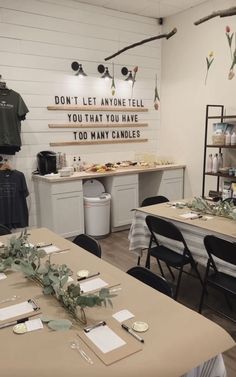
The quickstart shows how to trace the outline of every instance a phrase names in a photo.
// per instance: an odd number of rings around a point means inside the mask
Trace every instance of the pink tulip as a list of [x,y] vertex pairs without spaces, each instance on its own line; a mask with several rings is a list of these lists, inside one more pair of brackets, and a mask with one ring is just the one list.
[[231,30],[229,26],[226,26],[226,33],[230,33]]

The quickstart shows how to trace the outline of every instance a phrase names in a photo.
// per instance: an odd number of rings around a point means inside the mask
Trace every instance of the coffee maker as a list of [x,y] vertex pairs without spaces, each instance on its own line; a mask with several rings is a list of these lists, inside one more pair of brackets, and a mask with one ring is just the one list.
[[53,173],[57,173],[57,153],[56,153],[52,151],[42,151],[37,154],[37,168],[38,172],[40,175],[44,175]]

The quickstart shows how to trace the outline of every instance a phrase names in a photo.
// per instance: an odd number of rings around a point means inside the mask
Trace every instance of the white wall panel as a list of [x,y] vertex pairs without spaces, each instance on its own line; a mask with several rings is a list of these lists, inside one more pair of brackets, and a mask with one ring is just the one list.
[[[52,149],[49,145],[49,141],[65,141],[73,140],[73,129],[68,130],[48,129],[48,123],[67,123],[68,111],[47,111],[47,106],[54,105],[54,95],[60,96],[97,97],[98,103],[102,97],[111,97],[110,84],[101,79],[97,70],[97,65],[103,63],[112,71],[112,66],[111,62],[104,63],[104,58],[127,45],[158,34],[162,31],[157,24],[156,20],[78,3],[72,0],[0,0],[0,72],[9,87],[21,94],[30,111],[22,125],[22,149],[16,156],[10,156],[9,161],[13,167],[24,172],[30,193],[29,207],[30,211],[30,226],[36,226],[36,209],[33,183],[31,179],[31,174],[36,168],[36,155],[39,151]],[[148,127],[140,129],[142,137],[150,139],[146,143],[128,144],[107,144],[105,150],[103,145],[55,147],[56,152],[66,152],[69,163],[75,155],[89,162],[121,161],[127,159],[133,159],[146,153],[156,153],[159,147],[160,113],[154,110],[153,105],[155,78],[157,73],[159,86],[161,67],[161,41],[156,41],[130,50],[114,59],[115,66],[116,98],[131,98],[131,87],[124,79],[120,71],[122,66],[126,66],[132,70],[135,66],[139,67],[133,92],[133,97],[142,100],[149,109],[148,113],[138,113],[138,122],[148,122]],[[82,80],[75,76],[70,64],[75,60],[81,62],[89,76]]]

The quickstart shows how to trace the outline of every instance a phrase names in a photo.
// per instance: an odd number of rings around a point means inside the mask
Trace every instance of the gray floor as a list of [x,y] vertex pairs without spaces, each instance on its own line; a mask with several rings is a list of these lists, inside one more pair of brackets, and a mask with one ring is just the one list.
[[[124,271],[126,271],[137,264],[137,256],[127,250],[129,246],[128,237],[128,231],[119,232],[113,233],[108,237],[99,241],[102,248],[102,258],[112,264]],[[201,286],[198,280],[188,275],[184,274],[182,280],[178,301],[190,308],[194,310],[198,308],[201,290]],[[215,322],[225,329],[236,341],[236,325],[231,321],[217,314],[208,308],[204,308],[203,315]],[[236,346],[231,350],[223,354],[227,370],[228,377],[236,377]],[[223,297],[214,291],[210,291],[207,299],[211,306],[217,306],[218,309],[221,309],[231,314],[226,305],[224,297]],[[151,269],[155,272],[159,273],[155,260],[153,258]],[[141,264],[144,265],[145,261],[145,255],[142,259]],[[234,308],[236,312],[236,304],[234,301]],[[205,273],[202,269],[201,274]],[[170,278],[167,274],[166,278]]]

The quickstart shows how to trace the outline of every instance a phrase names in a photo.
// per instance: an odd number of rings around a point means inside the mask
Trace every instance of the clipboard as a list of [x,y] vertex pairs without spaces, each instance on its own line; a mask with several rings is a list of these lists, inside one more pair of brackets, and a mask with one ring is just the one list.
[[0,309],[0,314],[7,310],[8,309],[13,311],[16,310],[21,309],[21,313],[18,315],[10,315],[10,311],[8,317],[6,313],[7,318],[1,319],[0,320],[0,328],[7,323],[18,321],[25,318],[29,318],[36,315],[41,313],[40,308],[36,302],[32,299],[29,299],[22,302],[15,303],[11,305],[5,306],[1,308]]
[[78,332],[78,335],[83,341],[98,357],[105,365],[110,365],[137,352],[141,351],[144,346],[145,346],[128,333],[122,329],[121,325],[117,323],[118,322],[112,319],[106,321],[107,326],[126,343],[124,345],[109,352],[104,353],[87,337],[86,333],[82,330]]

